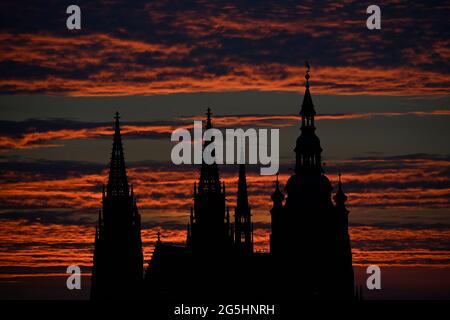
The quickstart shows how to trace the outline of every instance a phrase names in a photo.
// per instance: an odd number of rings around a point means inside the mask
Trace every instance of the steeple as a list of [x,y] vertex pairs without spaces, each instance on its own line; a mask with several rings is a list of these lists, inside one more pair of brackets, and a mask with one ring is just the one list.
[[237,190],[237,207],[244,212],[248,212],[250,211],[249,207],[248,196],[247,188],[246,175],[246,171],[245,164],[240,164],[239,167],[238,192]]
[[[113,141],[108,182],[102,189],[102,208],[99,212],[93,261],[93,265],[91,281],[91,298],[95,299],[128,297],[138,295],[143,273],[143,262],[141,232],[141,221],[133,189],[128,183],[120,131],[119,114],[116,112]],[[115,278],[114,285],[107,280],[113,277]],[[116,274],[116,270],[120,270],[120,275]]]
[[309,88],[310,86],[309,82],[310,76],[310,66],[308,62],[306,62],[306,68],[307,68],[305,76],[306,82],[305,88],[306,86],[306,88],[302,105],[300,113],[301,116],[306,118],[309,117],[314,117],[316,114],[310,92]]
[[251,253],[253,251],[252,234],[251,213],[249,204],[248,199],[248,195],[246,177],[246,173],[245,164],[239,164],[239,177],[238,182],[237,201],[237,205],[235,211],[235,243],[239,250],[240,248],[247,253]]
[[[209,192],[214,192],[221,193],[221,185],[217,165],[215,162],[211,164],[206,164],[203,160],[202,162],[200,175],[200,179],[198,187],[198,193]],[[208,108],[206,113],[207,117],[206,123],[205,130],[212,129],[212,122],[211,117],[212,113],[210,108]],[[205,141],[202,148],[204,148],[211,143],[215,141]]]
[[111,156],[109,178],[107,186],[107,197],[123,197],[129,195],[129,187],[126,172],[125,162],[120,130],[120,126],[119,119],[120,117],[118,112],[116,112],[115,119],[115,124],[114,126],[115,130],[114,134],[112,151]]
[[[190,220],[190,240],[189,247],[196,252],[218,252],[219,248],[223,248],[231,243],[230,224],[226,209],[225,192],[225,184],[221,184],[218,167],[216,163],[208,164],[202,160],[200,171],[200,178],[198,184],[194,184],[194,202],[193,209]],[[207,130],[212,128],[211,108],[208,108],[206,114],[206,124],[204,129]],[[210,144],[215,141],[204,141],[203,146],[203,150]]]
[[310,90],[310,86],[309,82],[310,76],[310,67],[308,62],[305,63],[307,68],[305,76],[306,82],[306,87],[303,101],[300,113],[301,117],[301,134],[297,139],[295,150],[296,156],[296,162],[295,173],[300,175],[303,174],[322,174],[321,159],[321,154],[322,150],[319,139],[315,133],[314,118],[316,114],[312,100]]

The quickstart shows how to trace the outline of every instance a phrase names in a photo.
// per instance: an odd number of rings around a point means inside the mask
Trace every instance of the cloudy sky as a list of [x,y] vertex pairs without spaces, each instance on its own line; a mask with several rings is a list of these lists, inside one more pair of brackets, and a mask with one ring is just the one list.
[[[292,172],[294,158],[293,149],[299,130],[298,114],[304,91],[305,59],[311,64],[311,90],[317,113],[317,132],[322,142],[325,171],[334,185],[341,171],[348,199],[355,265],[360,269],[373,262],[394,271],[387,275],[399,280],[382,297],[398,297],[415,290],[418,297],[425,286],[429,297],[450,296],[448,291],[438,286],[449,287],[450,241],[450,68],[449,5],[444,1],[390,1],[381,5],[382,30],[371,31],[366,28],[366,1],[241,1],[232,3],[219,1],[77,1],[82,15],[82,30],[66,30],[68,1],[3,1],[0,16],[0,296],[33,297],[36,284],[42,285],[41,277],[59,279],[68,264],[80,264],[89,275],[96,214],[100,206],[101,184],[105,182],[112,139],[113,114],[120,111],[128,173],[137,193],[144,224],[145,259],[150,259],[156,231],[161,230],[166,241],[183,242],[193,183],[198,177],[198,168],[191,166],[174,166],[170,161],[170,133],[177,128],[191,128],[194,119],[203,119],[207,106],[213,109],[213,124],[219,128],[280,128],[280,178],[282,185]],[[267,250],[270,200],[274,177],[260,177],[258,167],[250,167],[248,180],[259,250]],[[223,165],[220,172],[229,192],[228,205],[234,207],[236,167]],[[425,268],[431,268],[435,286],[412,281]],[[42,296],[55,297],[60,279]],[[362,284],[364,274],[358,271]]]

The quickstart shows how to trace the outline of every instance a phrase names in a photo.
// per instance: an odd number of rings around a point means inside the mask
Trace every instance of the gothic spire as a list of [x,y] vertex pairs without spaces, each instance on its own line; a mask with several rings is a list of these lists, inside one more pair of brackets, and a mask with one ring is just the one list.
[[310,67],[308,62],[306,62],[306,66],[307,70],[305,75],[306,83],[306,88],[302,105],[301,109],[300,114],[303,117],[310,117],[316,115],[316,114],[310,92],[309,87],[310,87],[309,83],[310,75]]
[[251,215],[248,199],[245,164],[239,164],[239,174],[237,196],[237,205],[235,209],[235,243],[239,249],[244,252],[249,253],[253,252],[252,230]]
[[239,167],[238,189],[237,192],[237,207],[240,212],[249,212],[248,194],[247,189],[246,173],[244,144],[245,142],[245,138],[242,138],[240,154]]
[[[211,164],[206,164],[203,160],[202,162],[200,174],[200,179],[198,187],[198,193],[209,192],[214,192],[221,193],[221,185],[217,165],[215,162]],[[212,113],[210,108],[208,108],[206,113],[207,117],[206,125],[205,129],[207,130],[212,128],[212,122],[211,117]],[[206,141],[203,146],[204,148],[211,143],[214,143],[214,141]]]
[[[126,172],[123,148],[121,138],[119,114],[115,113],[114,131],[109,174],[107,185],[102,187],[102,210],[99,210],[98,223],[96,229],[98,239],[95,244],[91,282],[91,298],[96,299],[127,297],[134,296],[138,294],[142,278],[143,270],[142,271],[143,262],[141,232],[141,221],[133,191],[128,182]],[[117,280],[113,285],[104,280],[112,277]],[[111,268],[111,262],[118,268]],[[119,276],[115,270],[121,270]]]
[[121,139],[120,126],[119,119],[120,117],[118,112],[116,112],[115,119],[115,130],[114,134],[113,143],[110,166],[109,178],[107,186],[107,195],[111,197],[121,197],[129,195],[129,187],[127,178],[126,171],[123,148]]
[[[194,184],[194,190],[193,221],[190,225],[190,241],[188,246],[196,252],[219,252],[219,248],[223,249],[231,244],[230,223],[226,204],[225,185],[221,183],[219,173],[218,166],[215,161],[208,163],[203,159],[201,165],[198,185]],[[203,140],[203,151],[209,151],[214,158],[214,135],[212,135],[212,140]],[[204,127],[205,130],[212,129],[211,109],[209,107],[206,113],[206,123]]]
[[237,200],[237,208],[238,208],[240,212],[249,212],[248,194],[247,189],[246,175],[246,171],[245,164],[240,164],[239,167],[239,177],[238,181]]
[[296,155],[296,166],[295,170],[296,174],[321,174],[323,171],[321,165],[321,155],[322,149],[320,143],[320,139],[315,135],[314,116],[316,115],[309,88],[310,68],[308,63],[306,63],[307,70],[305,75],[306,83],[306,87],[302,107],[300,113],[302,119],[301,126],[301,135],[297,138],[295,151]]

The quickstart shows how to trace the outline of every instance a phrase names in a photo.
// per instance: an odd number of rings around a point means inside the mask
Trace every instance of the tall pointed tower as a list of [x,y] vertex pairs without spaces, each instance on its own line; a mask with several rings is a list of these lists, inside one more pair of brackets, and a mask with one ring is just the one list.
[[[218,168],[216,163],[208,164],[202,159],[199,183],[194,185],[194,204],[188,229],[188,242],[191,249],[195,252],[207,252],[211,254],[221,254],[232,246],[232,238],[230,224],[229,213],[226,207],[225,184],[221,185]],[[211,109],[207,108],[207,116],[205,130],[212,129]],[[205,141],[203,144],[203,150],[209,145],[215,141]]]
[[296,154],[296,160],[295,173],[298,175],[320,175],[323,171],[321,165],[321,156],[322,150],[319,139],[315,133],[315,128],[314,119],[316,114],[313,103],[310,91],[310,86],[309,81],[310,77],[309,70],[309,65],[305,76],[306,82],[306,88],[300,113],[301,119],[301,134],[297,140],[296,146],[294,150]]
[[91,284],[91,299],[114,298],[124,298],[135,297],[139,295],[143,274],[143,260],[141,236],[141,223],[133,190],[128,183],[120,131],[119,114],[116,113],[115,120],[113,144],[111,156],[109,176],[107,186],[103,186],[102,199],[102,209],[99,213],[98,223],[96,227],[95,244]]
[[271,243],[275,264],[283,269],[278,271],[282,282],[288,283],[290,290],[295,291],[301,287],[299,294],[307,298],[353,298],[347,287],[352,286],[352,280],[348,274],[348,270],[352,270],[351,262],[346,257],[351,256],[351,251],[344,244],[348,239],[348,230],[341,217],[344,212],[338,213],[331,199],[332,186],[322,167],[321,158],[322,149],[320,140],[316,134],[315,119],[316,113],[310,91],[310,69],[307,63],[305,92],[300,112],[301,119],[300,134],[296,141],[295,150],[295,168],[294,173],[288,180],[286,184],[287,197],[283,209],[279,209],[280,197],[276,197],[277,203],[273,203],[276,216],[272,213],[275,223]]
[[253,253],[253,226],[251,220],[251,212],[248,200],[247,184],[246,177],[246,173],[245,164],[239,164],[239,177],[238,182],[237,201],[237,205],[235,209],[235,219],[234,230],[235,246],[239,253],[245,254],[249,254]]

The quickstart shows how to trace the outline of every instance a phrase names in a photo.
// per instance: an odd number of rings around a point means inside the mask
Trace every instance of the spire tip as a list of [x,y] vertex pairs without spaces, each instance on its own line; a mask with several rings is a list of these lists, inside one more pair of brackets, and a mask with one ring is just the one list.
[[306,82],[306,86],[309,87],[310,71],[310,65],[308,61],[305,61],[306,72],[305,75]]
[[206,114],[207,116],[207,124],[206,126],[208,129],[212,127],[211,121],[212,111],[211,113],[211,108],[209,107],[208,106]]

